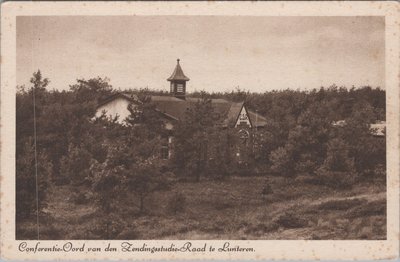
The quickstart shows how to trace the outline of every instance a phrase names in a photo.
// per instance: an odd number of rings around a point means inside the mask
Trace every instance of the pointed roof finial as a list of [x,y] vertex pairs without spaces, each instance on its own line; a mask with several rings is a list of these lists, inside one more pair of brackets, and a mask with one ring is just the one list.
[[179,57],[177,60],[177,64],[175,69],[171,76],[166,80],[171,81],[176,81],[174,80],[183,81],[189,81],[190,79],[184,75],[183,71],[179,63],[180,61]]

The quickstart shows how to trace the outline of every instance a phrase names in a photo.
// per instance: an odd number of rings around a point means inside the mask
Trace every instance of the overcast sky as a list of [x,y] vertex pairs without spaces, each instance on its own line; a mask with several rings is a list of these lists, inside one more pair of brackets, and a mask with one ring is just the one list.
[[253,17],[215,16],[146,16],[82,17],[60,17],[17,17],[17,84],[29,86],[29,80],[33,72],[38,69],[51,80],[50,89],[68,89],[70,84],[74,84],[77,78],[109,77],[113,87],[122,89],[140,87],[169,90],[167,79],[171,74],[176,64],[176,59],[180,58],[184,73],[191,79],[187,86],[187,90],[225,91],[234,89],[238,86],[242,89],[261,92],[277,89],[293,88],[310,89],[334,84],[346,87],[367,85],[384,88],[384,18],[380,17]]

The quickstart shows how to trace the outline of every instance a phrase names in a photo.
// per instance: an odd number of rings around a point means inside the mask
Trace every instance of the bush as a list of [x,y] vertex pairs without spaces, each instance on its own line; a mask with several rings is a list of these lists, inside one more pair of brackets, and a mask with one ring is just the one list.
[[161,176],[161,181],[162,179],[164,183],[170,185],[174,183],[178,180],[177,176],[172,172],[170,171],[166,171],[168,172],[164,172]]
[[180,212],[184,211],[186,203],[186,197],[181,193],[175,193],[171,199],[169,201],[167,205],[167,208],[169,212],[175,215],[176,214],[179,212]]
[[366,200],[360,199],[349,199],[345,200],[333,200],[322,203],[318,206],[319,209],[324,210],[347,210],[356,206],[358,206],[367,202]]
[[85,204],[88,203],[88,199],[86,195],[86,193],[81,191],[82,192],[76,192],[72,194],[71,198],[70,198],[73,203],[79,205]]
[[387,174],[386,170],[386,166],[384,165],[378,165],[374,170],[374,178],[379,181],[386,182],[386,174]]
[[230,208],[232,208],[235,206],[232,203],[220,201],[218,201],[214,203],[213,206],[216,210],[222,210]]
[[292,157],[290,152],[291,151],[284,147],[280,147],[270,153],[269,159],[272,163],[271,170],[274,172],[287,175],[290,175],[292,170]]
[[244,232],[247,234],[251,234],[262,235],[268,232],[272,232],[278,230],[279,228],[279,224],[274,221],[273,222],[265,224],[262,224],[260,223],[256,225],[249,225],[245,227]]
[[340,172],[355,172],[355,167],[354,160],[350,156],[349,149],[349,145],[343,140],[338,138],[334,138],[328,142],[327,156],[322,166],[323,169],[331,171]]
[[117,239],[119,235],[123,230],[125,226],[124,222],[116,215],[114,214],[110,214],[106,215],[102,215],[104,216],[100,218],[98,218],[92,221],[91,226],[86,233],[93,236],[93,238],[100,239]]
[[362,217],[364,218],[370,216],[382,216],[382,215],[386,216],[386,201],[384,200],[380,200],[378,201],[368,202],[362,205],[357,206],[347,212],[346,215],[347,218],[355,218]]
[[30,224],[22,226],[17,226],[16,229],[16,240],[37,240],[37,225],[35,224]]
[[278,217],[275,222],[276,223],[280,226],[281,226],[285,228],[299,228],[306,227],[308,224],[308,222],[304,219],[298,217],[293,213],[289,212]]
[[76,146],[70,145],[68,150],[68,154],[61,159],[61,167],[60,172],[62,177],[69,178],[73,185],[80,185],[84,183],[86,178],[90,174],[89,170],[91,162],[91,155],[85,148],[81,148]]
[[139,234],[134,228],[130,227],[129,228],[125,228],[115,239],[122,240],[134,240],[139,239]]
[[376,168],[365,170],[364,171],[360,177],[361,180],[366,181],[372,182],[385,183],[386,181],[386,169],[385,165],[380,164],[375,167]]
[[321,179],[314,175],[300,175],[295,178],[295,182],[302,184],[310,184],[317,185],[322,184]]
[[41,226],[40,231],[40,238],[46,240],[58,240],[63,238],[64,236],[64,232],[57,228],[53,225],[48,225],[46,226]]
[[331,171],[321,169],[319,170],[318,179],[320,183],[320,184],[325,185],[332,188],[339,189],[348,189],[352,187],[355,184],[356,180],[356,174],[351,172]]
[[[37,212],[37,207],[39,211],[46,207],[47,199],[47,193],[51,186],[50,179],[52,167],[47,155],[39,152],[37,162],[37,182],[36,180],[35,171],[34,147],[32,141],[29,141],[24,144],[24,150],[20,152],[16,155],[16,217],[18,220],[27,218]],[[39,207],[35,206],[37,205],[36,198],[36,182],[38,184],[38,198]]]

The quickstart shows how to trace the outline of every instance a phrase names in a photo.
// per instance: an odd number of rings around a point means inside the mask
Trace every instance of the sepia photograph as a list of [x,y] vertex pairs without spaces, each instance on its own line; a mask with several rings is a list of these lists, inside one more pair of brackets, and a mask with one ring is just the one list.
[[399,39],[400,9],[392,2],[191,2],[75,2],[9,2],[1,5],[1,102],[0,247],[1,259],[56,260],[60,259],[155,260],[355,260],[394,259],[399,257],[399,129]]
[[16,239],[297,239],[386,239],[386,162],[384,54],[384,17],[229,17],[225,16],[65,17],[45,17],[17,17],[16,170]]

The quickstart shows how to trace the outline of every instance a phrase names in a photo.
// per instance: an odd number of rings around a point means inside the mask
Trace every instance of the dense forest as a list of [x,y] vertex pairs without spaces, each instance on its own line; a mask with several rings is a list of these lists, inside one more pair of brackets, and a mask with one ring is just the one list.
[[[159,159],[159,151],[163,144],[166,131],[148,96],[154,94],[167,94],[160,91],[152,91],[147,89],[133,90],[143,102],[139,109],[131,109],[131,116],[127,121],[128,125],[119,125],[115,119],[109,119],[105,116],[94,118],[97,104],[116,91],[106,78],[79,79],[66,90],[62,91],[52,89],[51,82],[38,71],[33,74],[30,87],[18,87],[16,101],[16,200],[17,237],[19,224],[29,220],[39,211],[45,221],[48,210],[49,196],[48,192],[64,185],[71,185],[70,195],[76,203],[94,203],[101,215],[92,219],[99,220],[84,235],[88,238],[112,238],[121,237],[121,210],[116,209],[117,203],[133,192],[135,196],[132,205],[139,203],[136,213],[144,214],[152,194],[172,188],[177,181],[184,181],[196,184],[200,181],[222,181],[239,176],[246,177],[279,176],[288,181],[296,179],[310,184],[327,186],[335,190],[350,187],[361,181],[385,181],[386,171],[386,138],[372,136],[370,124],[385,120],[385,91],[378,88],[365,87],[351,88],[333,86],[309,91],[293,90],[270,91],[263,93],[253,93],[241,90],[209,93],[203,92],[189,93],[188,96],[201,97],[200,101],[177,126],[174,134],[175,138],[173,159],[167,163]],[[236,139],[235,130],[217,125],[218,119],[209,118],[214,108],[206,101],[211,98],[221,98],[236,102],[245,101],[248,108],[266,117],[268,124],[254,133],[254,144],[245,163],[238,164],[231,152]],[[182,211],[187,195],[176,191],[172,198],[168,200],[168,207],[175,213]],[[21,232],[19,237],[36,238],[35,232]],[[39,208],[36,204],[36,168],[38,181]],[[343,125],[332,125],[339,120],[344,120]],[[56,233],[48,233],[54,238]]]

